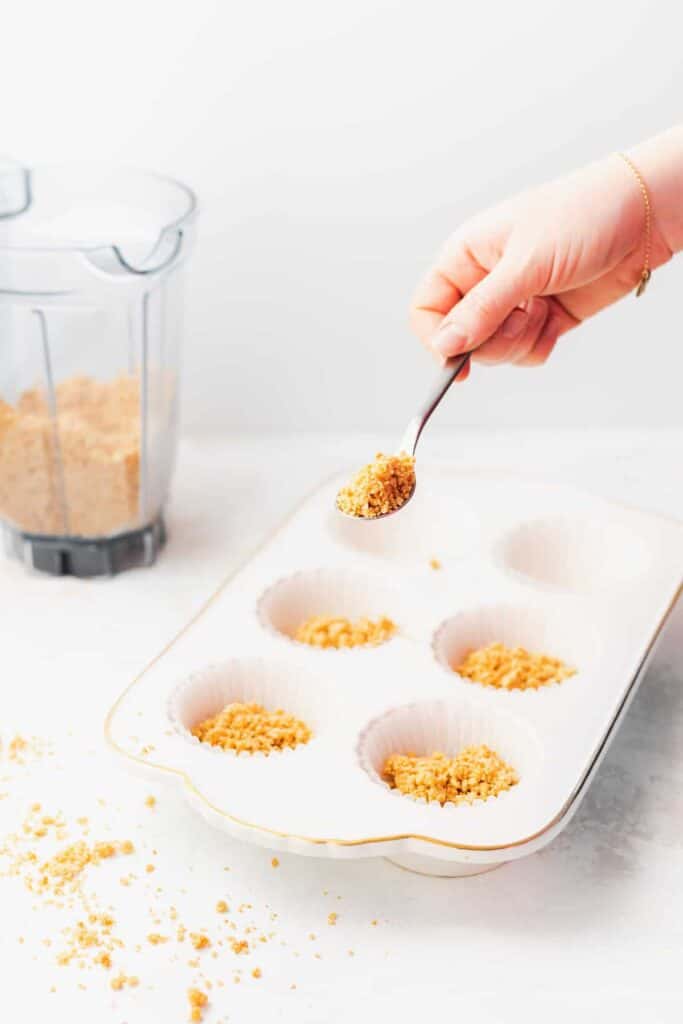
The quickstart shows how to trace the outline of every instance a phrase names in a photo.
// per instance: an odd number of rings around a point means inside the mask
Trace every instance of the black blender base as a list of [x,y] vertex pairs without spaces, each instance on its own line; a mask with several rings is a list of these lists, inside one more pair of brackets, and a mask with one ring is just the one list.
[[129,569],[153,565],[167,537],[163,518],[161,514],[154,522],[140,529],[112,537],[92,540],[66,537],[58,537],[26,533],[19,531],[8,526],[4,527],[5,546],[9,554],[23,562],[27,567],[53,575],[70,575],[81,578],[101,576],[112,576]]

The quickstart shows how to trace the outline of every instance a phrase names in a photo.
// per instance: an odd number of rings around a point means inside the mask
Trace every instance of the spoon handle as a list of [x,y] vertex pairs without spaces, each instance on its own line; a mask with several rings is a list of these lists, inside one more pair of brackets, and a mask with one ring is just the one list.
[[470,359],[470,352],[450,358],[440,371],[425,402],[411,420],[403,437],[400,449],[410,455],[414,455],[421,434],[426,424],[457,376]]

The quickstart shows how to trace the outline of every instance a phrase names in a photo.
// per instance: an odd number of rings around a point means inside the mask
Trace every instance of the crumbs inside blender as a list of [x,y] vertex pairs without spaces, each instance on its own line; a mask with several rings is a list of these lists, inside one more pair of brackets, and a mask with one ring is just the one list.
[[6,551],[31,568],[55,574],[83,576],[107,575],[153,563],[165,539],[163,515],[177,450],[179,353],[182,325],[184,263],[190,251],[196,207],[195,195],[182,184],[156,175],[101,165],[51,165],[29,169],[12,163],[0,171],[0,530]]
[[110,381],[74,376],[56,385],[54,409],[42,389],[24,390],[14,406],[0,401],[0,516],[30,533],[98,537],[134,527],[138,518],[140,478],[140,388],[137,376],[122,376]]

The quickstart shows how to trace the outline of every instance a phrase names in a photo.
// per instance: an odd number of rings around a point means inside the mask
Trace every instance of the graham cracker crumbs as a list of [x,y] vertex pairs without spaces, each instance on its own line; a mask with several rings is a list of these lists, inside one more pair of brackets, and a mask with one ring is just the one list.
[[397,625],[385,616],[375,621],[364,617],[360,618],[355,622],[345,617],[313,616],[302,623],[295,632],[294,639],[298,642],[321,648],[352,648],[358,646],[376,646],[389,640],[397,631]]
[[103,860],[114,856],[119,853],[129,853],[128,845],[133,846],[127,842],[119,843],[96,843],[91,846],[80,840],[69,845],[41,864],[36,875],[28,875],[25,880],[28,888],[38,892],[49,892],[55,895],[62,895],[68,887],[73,888],[78,878],[87,867],[98,864]]
[[328,915],[328,925],[332,926],[336,925],[338,918],[338,914],[335,912],[330,912]]
[[157,802],[155,796],[149,794],[145,800],[145,805],[149,808],[154,808]]
[[86,377],[70,377],[57,385],[53,406],[43,389],[25,390],[14,406],[0,401],[0,515],[24,530],[37,533],[94,536],[110,533],[135,524],[139,516],[140,412],[139,380],[132,376],[125,376],[109,381],[99,381]]
[[279,867],[280,863],[279,859],[277,857],[273,857],[271,861],[271,868],[275,868]]
[[187,995],[190,1007],[189,1021],[194,1022],[201,1022],[203,1019],[203,1011],[206,1007],[208,1003],[208,997],[206,993],[196,988],[188,988]]
[[192,734],[200,740],[214,746],[246,753],[263,752],[267,754],[272,751],[307,743],[312,735],[310,728],[302,721],[280,709],[269,711],[257,703],[242,703],[236,702],[228,705],[218,714],[199,723],[192,730]]
[[429,562],[430,567],[434,570],[439,570],[442,568],[442,564],[440,560],[436,558],[432,558]]
[[65,948],[58,953],[56,959],[59,966],[66,966],[75,960],[83,967],[85,956],[93,952],[92,963],[109,968],[112,964],[111,953],[116,949],[122,948],[122,941],[112,935],[113,918],[109,915],[90,912],[87,921],[79,920],[74,926],[65,928],[63,932],[66,942]]
[[398,455],[377,454],[373,463],[366,465],[354,476],[349,485],[339,491],[336,499],[337,507],[345,514],[361,518],[374,518],[399,509],[411,496],[415,486],[415,458],[403,452]]
[[[190,1005],[190,1011],[197,1009],[200,1021],[208,1003],[204,993],[224,987],[230,976],[209,978],[214,959],[219,973],[222,956],[230,950],[237,956],[231,969],[235,983],[263,978],[261,966],[240,968],[241,957],[253,953],[259,943],[272,943],[274,956],[278,946],[290,947],[288,955],[300,956],[275,932],[265,933],[251,902],[239,902],[239,892],[231,894],[232,915],[226,899],[217,899],[214,904],[218,916],[214,915],[209,930],[201,919],[192,922],[197,930],[186,932],[192,942],[194,959],[186,962],[172,940],[176,934],[181,942],[187,935],[177,907],[162,897],[161,887],[145,886],[147,928],[140,933],[138,922],[127,922],[131,893],[118,890],[115,858],[136,853],[132,840],[84,841],[83,829],[90,824],[85,816],[66,820],[62,814],[50,814],[36,801],[16,830],[0,840],[0,877],[16,877],[31,890],[34,911],[51,906],[69,915],[52,938],[43,938],[35,947],[37,953],[51,948],[49,956],[65,969],[90,970],[93,982],[101,987],[109,986],[118,993],[141,984],[137,974],[128,974],[127,968],[138,968],[142,977],[145,958],[155,958],[155,971],[161,955],[175,971],[186,972],[186,984],[201,985],[199,1006]],[[126,878],[138,878],[152,847],[141,837],[137,859],[132,862],[133,871]],[[97,893],[98,878],[108,888],[114,905],[103,906]],[[259,909],[263,917],[275,921],[279,915],[267,904]],[[192,890],[180,887],[177,892],[189,897]],[[21,948],[26,950],[24,936],[17,937]],[[280,865],[277,857],[270,857],[272,866]],[[214,947],[200,956],[194,951]],[[169,926],[170,936],[160,933]],[[112,828],[110,816],[105,827]],[[332,924],[338,915],[330,914]]]
[[453,666],[454,671],[463,677],[483,685],[507,689],[536,689],[542,686],[561,682],[576,674],[576,669],[568,666],[559,659],[543,654],[533,653],[521,647],[509,648],[501,643],[493,643],[488,646],[468,653],[460,665]]
[[464,804],[497,796],[519,782],[516,771],[486,745],[465,747],[456,757],[449,757],[442,753],[436,752],[429,756],[393,754],[386,759],[381,775],[389,785],[404,794],[430,802]]
[[[0,751],[8,762],[22,766],[32,761],[38,760],[53,753],[51,744],[37,736],[24,736],[17,733],[3,746],[0,742]],[[0,507],[0,516],[2,512]],[[0,431],[0,439],[2,435]]]
[[110,986],[111,988],[116,991],[122,990],[126,986],[134,988],[138,986],[139,982],[139,978],[136,976],[128,976],[123,973],[121,973],[111,979]]

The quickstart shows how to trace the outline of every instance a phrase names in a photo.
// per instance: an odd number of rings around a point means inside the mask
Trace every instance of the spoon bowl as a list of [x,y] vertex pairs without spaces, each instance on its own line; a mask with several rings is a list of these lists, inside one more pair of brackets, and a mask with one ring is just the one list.
[[[397,454],[415,456],[418,443],[425,426],[454,381],[469,361],[471,353],[466,353],[448,360],[441,369],[437,378],[429,393],[426,401],[410,421],[407,427]],[[414,496],[416,488],[416,474],[412,489],[406,499],[395,508],[374,516],[357,516],[340,509],[335,500],[335,508],[338,514],[346,518],[365,522],[382,520],[402,510]]]

